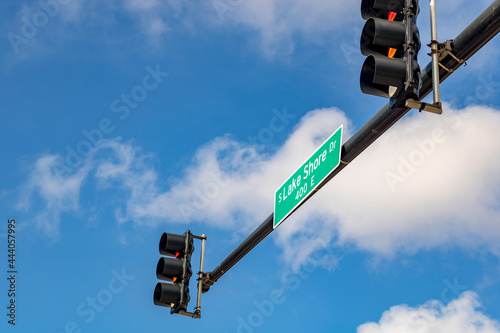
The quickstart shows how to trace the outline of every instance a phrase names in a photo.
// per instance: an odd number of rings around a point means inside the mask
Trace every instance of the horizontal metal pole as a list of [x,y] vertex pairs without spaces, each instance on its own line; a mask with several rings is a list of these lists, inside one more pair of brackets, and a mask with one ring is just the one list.
[[235,264],[269,234],[273,231],[273,220],[274,214],[272,214],[262,223],[225,259],[212,271],[209,274],[210,283],[205,286],[207,287],[211,286],[214,283]]
[[[341,154],[342,164],[330,174],[322,184],[318,186],[318,190],[339,173],[346,165],[352,161],[410,110],[410,108],[390,108],[388,102],[361,128],[343,145]],[[453,53],[458,59],[466,61],[497,34],[500,29],[500,16],[499,12],[500,0],[496,0],[453,40]],[[209,280],[204,283],[205,291],[261,241],[273,231],[273,222],[274,214],[272,214],[263,222],[225,259],[212,271],[208,273]],[[423,84],[420,93],[419,100],[421,100],[432,91],[432,61],[422,71],[422,80]],[[449,72],[440,67],[440,83],[448,77],[463,64],[452,57],[448,56],[441,61],[444,66],[453,71]]]

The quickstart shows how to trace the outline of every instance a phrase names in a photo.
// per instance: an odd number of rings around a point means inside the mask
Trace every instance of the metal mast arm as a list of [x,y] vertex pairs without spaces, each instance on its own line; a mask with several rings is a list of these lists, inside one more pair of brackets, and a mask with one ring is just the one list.
[[[496,0],[453,40],[452,47],[453,56],[447,56],[441,60],[441,68],[439,68],[439,78],[441,83],[488,42],[500,31],[500,0]],[[342,146],[341,160],[347,164],[342,164],[328,177],[323,185],[317,188],[318,190],[337,174],[409,111],[410,107],[400,108],[391,108],[388,102],[360,129]],[[273,224],[274,214],[272,214],[264,221],[225,259],[212,271],[207,273],[203,282],[204,293],[224,274],[268,235],[273,231]],[[432,78],[433,74],[433,65],[431,61],[422,71],[422,80],[423,84],[420,93],[419,100],[421,100],[433,90]]]

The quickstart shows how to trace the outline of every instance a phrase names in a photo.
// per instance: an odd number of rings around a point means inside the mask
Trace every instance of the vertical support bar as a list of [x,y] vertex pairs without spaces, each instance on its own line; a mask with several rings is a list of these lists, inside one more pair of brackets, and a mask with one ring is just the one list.
[[437,29],[437,21],[436,0],[430,0],[431,24],[431,43],[432,65],[432,70],[433,92],[433,98],[435,106],[440,104],[440,91],[439,87],[440,83],[439,66],[438,40]]
[[198,283],[197,296],[197,303],[195,313],[198,313],[201,317],[201,298],[203,283],[203,278],[204,272],[203,274],[204,265],[205,245],[206,240],[206,236],[204,233],[201,237],[202,241],[202,245],[200,259],[200,267]]
[[191,230],[187,230],[185,234],[185,242],[183,256],[183,273],[182,277],[180,294],[180,298],[178,306],[171,309],[171,314],[186,311],[186,304],[184,304],[186,297],[185,292],[186,284],[190,280],[186,281],[187,266],[187,262],[190,261],[191,255],[189,252],[191,250],[189,246],[190,244],[190,239],[192,235],[190,231]]
[[203,267],[204,269],[204,261],[205,249],[206,235],[198,236],[191,234],[193,238],[202,240],[202,245],[200,257],[200,270],[198,273],[199,276],[197,288],[197,303],[194,312],[189,312],[181,309],[178,314],[195,318],[201,318],[201,296],[203,284],[202,280],[204,276]]
[[406,77],[405,90],[412,86],[411,85],[413,81],[413,70],[412,61],[413,57],[411,43],[413,39],[412,28],[413,21],[411,14],[412,0],[405,0],[404,14],[405,30],[406,31],[405,36],[405,58],[407,59],[406,64]]

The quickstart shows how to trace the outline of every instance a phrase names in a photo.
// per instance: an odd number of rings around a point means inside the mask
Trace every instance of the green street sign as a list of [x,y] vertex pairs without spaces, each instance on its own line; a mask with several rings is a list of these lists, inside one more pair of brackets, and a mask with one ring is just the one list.
[[299,205],[308,198],[327,176],[331,174],[340,164],[342,141],[342,133],[343,127],[342,124],[298,169],[275,191],[274,206],[274,217],[273,228],[275,228],[291,214],[292,214]]

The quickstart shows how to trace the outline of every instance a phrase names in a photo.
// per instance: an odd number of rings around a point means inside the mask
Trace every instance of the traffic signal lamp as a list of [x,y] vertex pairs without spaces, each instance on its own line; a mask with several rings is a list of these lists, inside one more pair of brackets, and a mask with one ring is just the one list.
[[362,31],[360,45],[361,53],[367,57],[363,64],[360,79],[360,86],[363,93],[390,98],[394,101],[401,97],[408,98],[417,98],[421,83],[419,66],[417,60],[417,55],[420,48],[420,40],[419,33],[416,23],[416,18],[419,12],[418,0],[361,0],[361,16],[367,21]]
[[158,279],[170,282],[172,283],[158,282],[154,291],[154,304],[171,308],[171,313],[178,313],[182,310],[185,311],[190,300],[189,291],[189,281],[192,275],[191,262],[191,255],[194,250],[193,236],[189,230],[183,235],[167,233],[162,234],[159,244],[159,250],[160,254],[170,257],[161,257],[158,262],[156,270],[156,274]]
[[361,12],[362,18],[366,20],[372,17],[385,17],[389,18],[391,15],[399,21],[403,20],[402,19],[402,11],[399,10],[405,6],[405,0],[362,0],[361,5]]

